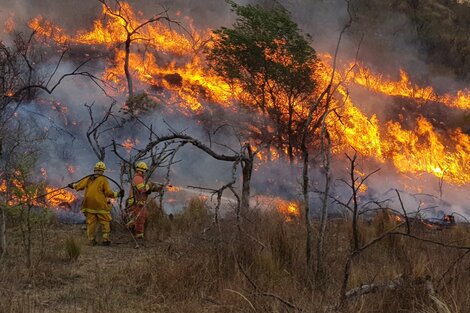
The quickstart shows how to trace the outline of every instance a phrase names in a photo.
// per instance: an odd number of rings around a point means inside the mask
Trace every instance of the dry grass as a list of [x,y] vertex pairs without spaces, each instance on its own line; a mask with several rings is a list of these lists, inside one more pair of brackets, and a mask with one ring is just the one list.
[[[81,246],[87,241],[80,225],[51,225],[45,247],[41,252],[41,245],[35,246],[33,268],[27,269],[23,263],[18,234],[13,229],[9,230],[12,246],[8,257],[2,263],[0,269],[0,312],[207,312],[296,312],[286,302],[308,312],[321,312],[338,301],[344,266],[350,243],[350,220],[335,220],[330,222],[328,230],[328,248],[327,256],[328,282],[324,290],[315,290],[310,284],[305,263],[305,228],[302,220],[287,222],[276,211],[248,211],[242,225],[237,225],[235,218],[228,213],[216,226],[203,200],[196,199],[189,203],[185,211],[171,219],[154,205],[151,209],[146,241],[142,249],[136,249],[128,232],[121,228],[113,228],[112,247],[94,246],[83,246],[79,257],[72,264],[64,247],[66,238],[75,238],[75,246]],[[423,285],[405,284],[397,290],[365,295],[348,301],[341,312],[390,312],[451,313],[464,312],[470,306],[469,275],[470,257],[465,252],[423,243],[410,238],[400,237],[385,240],[367,250],[354,259],[348,288],[352,289],[364,284],[383,284],[400,275],[411,281],[416,278],[429,276],[437,295],[430,297]],[[464,244],[470,240],[470,231],[463,226],[453,229],[437,230],[415,229],[415,235],[432,240]],[[366,243],[389,226],[384,219],[360,224],[361,241]]]
[[76,261],[80,255],[81,253],[81,246],[74,237],[68,237],[65,242],[64,246],[66,254],[71,261]]

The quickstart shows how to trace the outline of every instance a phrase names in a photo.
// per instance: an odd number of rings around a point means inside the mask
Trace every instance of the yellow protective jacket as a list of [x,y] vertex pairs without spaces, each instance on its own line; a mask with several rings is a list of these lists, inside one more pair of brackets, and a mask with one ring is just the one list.
[[107,202],[107,198],[117,198],[119,193],[111,190],[108,180],[102,175],[93,175],[83,179],[77,183],[72,186],[77,191],[85,189],[84,199],[81,208],[82,212],[87,212],[91,213],[100,214],[109,213],[111,210],[111,206]]

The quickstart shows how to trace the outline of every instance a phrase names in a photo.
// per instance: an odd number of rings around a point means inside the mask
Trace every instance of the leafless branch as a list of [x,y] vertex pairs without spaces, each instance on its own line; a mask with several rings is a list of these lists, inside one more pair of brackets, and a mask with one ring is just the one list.
[[[84,105],[88,110],[89,115],[90,119],[90,125],[87,131],[86,136],[87,134],[87,139],[93,151],[99,160],[103,161],[105,157],[105,149],[107,148],[100,143],[100,135],[103,133],[98,130],[107,122],[112,113],[113,108],[117,102],[113,101],[106,111],[104,115],[100,121],[95,122],[93,113],[93,109],[94,103],[90,104],[92,105],[84,104]],[[110,131],[113,128],[109,128]]]
[[404,215],[407,227],[407,232],[409,235],[411,231],[410,226],[409,220],[407,214],[407,213],[404,207],[403,202],[400,195],[399,191],[396,189],[395,189],[398,196],[399,201],[401,205],[402,210]]
[[[51,88],[46,85],[38,84],[33,84],[23,87],[16,91],[13,97],[17,97],[21,95],[25,91],[33,89],[39,89],[44,91],[49,94],[52,94],[56,88],[60,85],[65,78],[73,76],[83,76],[89,78],[106,96],[110,96],[100,83],[107,86],[107,82],[86,71],[80,71],[78,70],[91,60],[86,60],[80,64],[70,73],[65,74],[61,76],[58,80]],[[52,75],[49,80],[49,82],[52,78]]]

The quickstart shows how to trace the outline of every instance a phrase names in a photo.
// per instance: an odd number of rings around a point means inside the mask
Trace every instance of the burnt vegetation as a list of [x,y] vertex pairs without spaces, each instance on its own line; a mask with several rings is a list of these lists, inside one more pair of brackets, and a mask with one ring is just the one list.
[[[452,211],[432,219],[426,213],[435,213],[448,204],[444,201],[447,184],[457,182],[448,172],[454,168],[439,164],[433,168],[439,195],[408,192],[393,185],[387,193],[375,193],[370,181],[381,173],[383,162],[373,161],[341,138],[340,126],[355,131],[360,121],[352,118],[347,80],[350,73],[359,66],[357,58],[344,73],[337,69],[344,36],[358,39],[366,28],[378,31],[384,1],[345,1],[347,17],[337,35],[330,67],[321,61],[308,34],[295,23],[290,12],[278,2],[242,5],[227,0],[235,19],[234,24],[215,30],[206,41],[173,17],[168,9],[135,13],[130,5],[120,0],[96,0],[102,7],[101,21],[94,24],[115,29],[101,32],[98,49],[84,39],[88,33],[68,37],[48,21],[28,26],[29,36],[17,32],[0,46],[0,312],[345,312],[400,312],[431,313],[466,312],[470,306],[468,286],[470,282],[470,224],[464,216]],[[46,169],[41,177],[38,173],[42,160],[52,158],[51,147],[73,146],[74,140],[80,141],[78,152],[93,160],[107,161],[115,186],[129,191],[138,161],[149,164],[145,179],[155,191],[146,203],[150,213],[144,241],[139,243],[126,228],[122,213],[127,208],[123,198],[109,203],[114,216],[111,247],[87,246],[82,226],[63,224],[57,211],[77,209],[77,201],[64,200],[56,206],[47,195],[68,187],[50,188]],[[455,1],[393,1],[386,9],[410,17],[412,39],[417,39],[428,63],[440,64],[435,73],[451,72],[462,82],[469,82],[468,21],[470,6]],[[413,130],[417,120],[427,120],[441,133],[466,121],[461,115],[469,109],[442,107],[440,100],[393,96],[392,118],[398,126]],[[96,102],[80,103],[85,118],[74,120],[78,110],[59,121],[36,108],[45,103],[64,116],[68,112],[52,96],[70,80],[65,93],[84,87],[77,82],[85,79],[96,95]],[[266,195],[279,198],[282,204],[255,202],[256,177],[270,161],[273,168],[285,166],[290,175],[269,180],[270,185],[290,179],[291,199],[281,199],[281,194]],[[223,164],[227,172],[207,182],[202,180],[196,185],[172,186],[179,165],[188,159],[192,167],[200,166],[191,154],[201,155],[210,165]],[[195,195],[179,210],[168,212],[173,187]],[[163,39],[176,38],[175,51],[167,52],[154,33],[160,26],[169,31]],[[186,67],[193,80],[170,59],[179,56],[201,66],[202,70]],[[75,176],[73,167],[57,166],[50,170],[69,171],[58,180],[66,186]],[[62,148],[61,163],[86,160]],[[427,148],[433,129],[426,128],[417,142]],[[403,112],[415,107],[431,107],[425,114]],[[461,131],[448,130],[462,136],[458,147],[469,153]],[[363,140],[374,149],[372,140],[357,135],[356,141]],[[218,85],[213,87],[202,75],[209,75]],[[395,142],[400,150],[409,143]],[[220,87],[222,96],[212,91]],[[375,119],[365,121],[369,127]],[[166,120],[182,122],[174,125]],[[152,183],[158,174],[159,183]]]

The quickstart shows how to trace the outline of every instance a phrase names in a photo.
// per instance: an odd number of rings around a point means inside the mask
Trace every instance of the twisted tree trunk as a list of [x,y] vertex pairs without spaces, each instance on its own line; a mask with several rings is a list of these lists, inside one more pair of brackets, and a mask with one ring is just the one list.
[[129,68],[130,47],[131,41],[131,36],[128,32],[127,40],[126,38],[125,45],[125,56],[124,69],[127,82],[128,86],[128,93],[130,99],[134,96],[133,91],[133,86],[132,77]]

